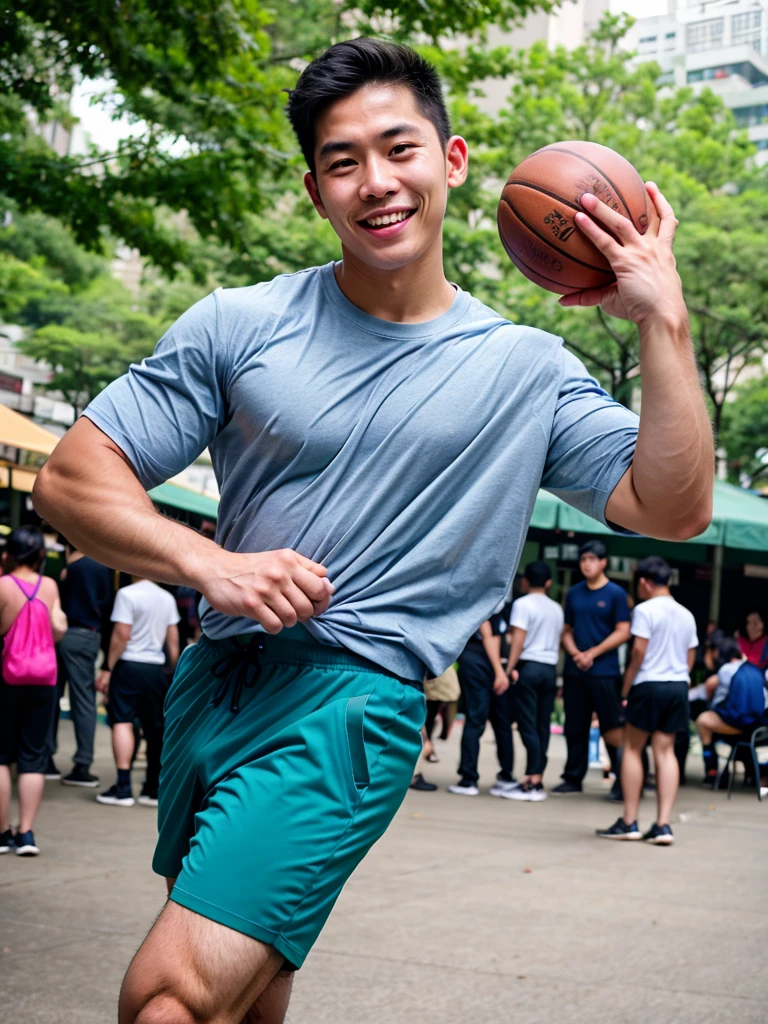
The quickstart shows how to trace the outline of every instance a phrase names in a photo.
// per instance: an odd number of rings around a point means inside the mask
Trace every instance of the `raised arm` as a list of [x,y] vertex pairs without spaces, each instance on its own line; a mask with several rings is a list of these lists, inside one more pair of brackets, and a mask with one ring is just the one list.
[[246,554],[228,553],[218,545],[157,512],[123,451],[85,416],[69,430],[39,474],[33,492],[34,508],[86,554],[110,567],[160,581],[191,586],[203,593],[214,607],[226,614],[250,617],[261,623],[268,632],[276,633],[327,609],[332,591],[325,568],[293,551]]
[[610,315],[636,322],[639,331],[642,404],[637,442],[632,462],[611,494],[605,509],[606,519],[630,530],[669,540],[686,540],[703,532],[711,521],[714,472],[714,447],[712,431],[699,379],[691,341],[688,316],[672,250],[677,223],[672,208],[654,183],[647,183],[648,228],[641,236],[631,222],[589,194],[582,197],[584,212],[575,214],[576,224],[608,259],[617,279],[615,284],[562,297],[561,305],[600,305]]

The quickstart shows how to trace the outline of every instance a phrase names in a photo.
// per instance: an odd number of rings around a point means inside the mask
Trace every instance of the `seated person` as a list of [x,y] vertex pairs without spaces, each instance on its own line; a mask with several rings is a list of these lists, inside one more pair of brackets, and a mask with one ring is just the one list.
[[736,640],[725,638],[720,645],[719,656],[720,667],[716,675],[711,676],[705,683],[707,694],[711,696],[711,706],[697,717],[695,724],[702,742],[706,782],[715,785],[718,772],[718,765],[714,742],[715,735],[730,736],[748,733],[758,725],[768,705],[768,696],[765,677],[759,669],[746,660]]

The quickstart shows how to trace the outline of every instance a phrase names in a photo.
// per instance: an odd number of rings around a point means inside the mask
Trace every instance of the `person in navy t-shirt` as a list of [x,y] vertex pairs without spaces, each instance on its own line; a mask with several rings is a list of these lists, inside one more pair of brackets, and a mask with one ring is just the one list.
[[571,588],[566,596],[563,644],[566,654],[564,673],[564,703],[567,758],[561,784],[551,791],[556,794],[581,792],[583,779],[587,771],[589,734],[593,712],[597,712],[601,731],[617,778],[610,795],[617,800],[622,799],[619,767],[623,722],[621,698],[621,677],[617,650],[630,637],[630,615],[626,593],[622,587],[606,578],[607,549],[601,541],[593,540],[581,545],[579,567],[585,579]]

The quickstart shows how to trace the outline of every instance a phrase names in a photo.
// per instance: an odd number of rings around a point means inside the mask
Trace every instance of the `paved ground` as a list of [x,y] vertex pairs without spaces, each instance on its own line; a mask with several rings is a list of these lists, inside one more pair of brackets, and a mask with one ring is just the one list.
[[[410,793],[391,828],[347,886],[322,937],[299,974],[289,1021],[293,1024],[507,1024],[589,1024],[630,1020],[635,1024],[763,1024],[768,1018],[765,960],[768,835],[768,803],[739,790],[730,802],[692,787],[683,791],[676,809],[676,845],[672,850],[597,841],[591,831],[614,820],[615,807],[601,802],[602,784],[592,772],[585,795],[530,805],[481,797]],[[149,871],[155,812],[139,806],[129,810],[95,805],[93,793],[49,782],[36,833],[44,853],[37,859],[0,857],[0,994],[8,1017],[29,1024],[106,1024],[115,1020],[116,996],[125,967],[163,901],[163,884]],[[458,732],[440,749],[442,763],[430,767],[430,777],[443,786],[454,780]],[[106,727],[99,728],[97,769],[105,782],[112,782]],[[70,722],[62,723],[60,767],[66,767],[73,747]],[[487,784],[493,776],[493,747],[486,737],[481,762]],[[554,737],[550,781],[555,779],[563,754],[562,738]],[[651,800],[643,800],[641,826],[653,820]]]

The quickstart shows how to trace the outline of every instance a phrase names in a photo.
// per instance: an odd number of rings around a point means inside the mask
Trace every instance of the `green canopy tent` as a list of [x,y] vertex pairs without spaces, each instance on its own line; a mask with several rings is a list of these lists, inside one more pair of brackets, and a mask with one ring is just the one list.
[[703,563],[708,560],[708,546],[714,547],[713,570],[710,603],[710,616],[713,621],[718,621],[723,564],[727,553],[738,561],[768,562],[768,500],[755,493],[721,481],[716,481],[714,487],[713,516],[711,524],[704,533],[686,542],[660,542],[642,537],[628,537],[612,530],[545,491],[539,491],[531,526],[539,526],[535,520],[540,504],[543,511],[542,519],[551,520],[554,511],[555,528],[566,532],[614,536],[615,540],[611,546],[612,553],[638,556],[658,552],[686,561]]
[[216,520],[218,515],[219,500],[173,483],[166,482],[154,488],[148,492],[151,499],[158,505],[188,512],[200,517]]

